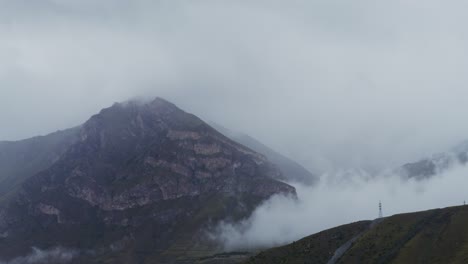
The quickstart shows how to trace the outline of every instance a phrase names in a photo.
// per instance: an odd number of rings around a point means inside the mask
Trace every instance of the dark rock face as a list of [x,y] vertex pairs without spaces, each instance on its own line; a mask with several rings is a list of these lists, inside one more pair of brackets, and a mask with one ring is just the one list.
[[429,177],[433,176],[437,173],[437,169],[435,164],[433,161],[426,159],[427,160],[422,160],[414,163],[410,163],[403,165],[404,175],[410,178],[415,178],[420,179]]
[[[111,254],[126,254],[124,263],[143,263],[156,260],[162,262],[161,253],[175,245],[185,244],[180,251],[193,245],[186,240],[200,239],[198,231],[208,222],[224,219],[239,219],[248,215],[258,203],[274,194],[296,194],[293,187],[275,180],[281,176],[279,170],[262,156],[222,135],[195,116],[184,112],[171,103],[159,98],[150,103],[142,104],[135,102],[116,104],[94,116],[81,127],[78,138],[53,165],[27,180],[12,202],[5,203],[0,214],[0,234],[5,234],[0,241],[0,257],[13,257],[31,246],[66,246],[78,248],[108,248],[117,241],[122,241],[120,248]],[[27,242],[20,240],[28,236]]]

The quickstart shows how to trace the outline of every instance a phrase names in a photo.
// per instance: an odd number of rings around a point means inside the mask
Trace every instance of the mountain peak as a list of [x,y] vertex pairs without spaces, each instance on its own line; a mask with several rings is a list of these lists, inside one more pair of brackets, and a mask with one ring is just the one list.
[[134,99],[122,102],[116,102],[110,107],[102,109],[99,114],[109,112],[118,112],[124,110],[128,111],[132,110],[149,111],[153,112],[155,114],[159,114],[165,111],[183,111],[172,103],[160,97],[156,97],[152,100]]
[[150,104],[155,105],[159,105],[167,107],[176,107],[175,104],[172,103],[165,99],[161,97],[154,97],[156,98],[152,100]]

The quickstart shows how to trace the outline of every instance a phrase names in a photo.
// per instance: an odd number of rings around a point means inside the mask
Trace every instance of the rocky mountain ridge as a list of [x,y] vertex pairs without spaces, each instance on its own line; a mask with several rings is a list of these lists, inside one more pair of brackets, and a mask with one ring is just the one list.
[[[274,179],[282,177],[281,172],[263,156],[231,140],[215,130],[194,115],[186,113],[167,101],[158,98],[149,103],[130,102],[115,104],[90,118],[79,130],[78,137],[51,166],[26,179],[14,198],[0,204],[0,257],[6,260],[28,252],[32,246],[47,248],[61,246],[91,250],[98,248],[109,248],[96,256],[86,259],[87,263],[113,259],[114,263],[173,263],[178,254],[196,248],[211,252],[216,249],[204,240],[200,230],[219,220],[238,220],[248,216],[259,203],[275,194],[295,195],[295,188]],[[121,241],[119,250],[108,249],[117,241]],[[173,254],[174,247],[180,248]]]

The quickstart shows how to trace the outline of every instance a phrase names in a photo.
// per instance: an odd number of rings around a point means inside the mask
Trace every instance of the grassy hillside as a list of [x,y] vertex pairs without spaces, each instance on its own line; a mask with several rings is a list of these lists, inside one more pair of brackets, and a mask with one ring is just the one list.
[[336,263],[381,263],[404,264],[409,263],[414,264],[421,263],[468,263],[468,206],[459,206],[413,213],[395,215],[384,219],[380,222],[369,228],[369,222],[360,222],[335,228],[322,232],[286,246],[269,250],[251,258],[247,263],[327,263],[336,249],[357,234],[362,233],[352,244],[350,248],[340,257]]
[[333,255],[336,249],[337,249],[343,244],[368,228],[371,222],[372,221],[362,221],[323,231],[314,235],[304,238],[289,245],[271,249],[261,253],[258,255],[249,259],[246,263],[250,264],[277,263],[299,264],[308,263],[315,264],[326,263]]
[[462,206],[407,214],[396,215],[388,218],[362,236],[343,257],[339,263],[458,263],[468,263],[468,207]]

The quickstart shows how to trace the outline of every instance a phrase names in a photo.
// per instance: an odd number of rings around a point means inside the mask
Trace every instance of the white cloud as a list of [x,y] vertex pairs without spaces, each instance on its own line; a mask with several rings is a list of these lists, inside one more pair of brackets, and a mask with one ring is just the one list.
[[378,203],[382,200],[384,216],[389,216],[395,214],[462,205],[468,198],[466,187],[468,183],[468,167],[456,166],[450,170],[429,180],[421,181],[403,181],[397,176],[381,177],[370,179],[360,173],[352,175],[348,174],[330,176],[329,181],[323,181],[319,187],[306,187],[297,185],[298,201],[287,197],[275,196],[256,209],[250,218],[240,223],[223,223],[219,225],[214,233],[214,237],[223,241],[227,250],[233,250],[249,248],[277,246],[291,242],[326,229],[360,220],[372,220],[378,217]]

